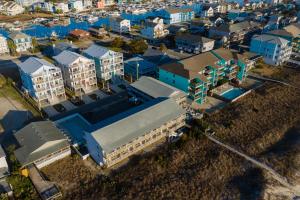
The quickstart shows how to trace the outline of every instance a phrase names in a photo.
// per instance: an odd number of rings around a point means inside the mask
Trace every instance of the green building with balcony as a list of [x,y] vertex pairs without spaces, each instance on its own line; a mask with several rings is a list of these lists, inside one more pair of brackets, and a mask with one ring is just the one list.
[[227,49],[222,48],[201,54],[200,54],[171,63],[165,64],[159,67],[159,80],[164,82],[177,88],[187,93],[189,98],[201,104],[205,102],[208,90],[212,89],[217,85],[219,80],[230,80],[234,79],[237,81],[242,82],[246,76],[247,71],[254,65],[254,61],[250,60],[248,55],[234,53]]

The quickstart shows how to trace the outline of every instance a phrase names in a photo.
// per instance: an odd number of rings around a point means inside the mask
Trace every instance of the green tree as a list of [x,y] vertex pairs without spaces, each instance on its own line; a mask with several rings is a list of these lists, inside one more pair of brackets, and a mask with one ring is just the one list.
[[37,12],[41,12],[43,10],[39,7],[35,7],[34,11]]
[[166,51],[168,49],[164,43],[161,43],[159,47],[159,50],[162,51]]
[[114,48],[119,48],[123,47],[124,43],[125,43],[123,39],[119,37],[117,37],[111,42],[111,46]]
[[17,52],[17,48],[15,44],[12,40],[9,40],[7,41],[8,47],[12,56],[16,56],[18,53]]
[[32,52],[35,53],[39,51],[39,45],[36,38],[32,38],[32,43],[33,49],[32,47]]
[[63,10],[62,9],[58,9],[54,12],[56,12],[56,14],[62,14],[63,12]]
[[143,54],[148,48],[148,44],[144,41],[146,40],[140,39],[136,39],[131,41],[130,41],[128,45],[129,49],[132,54]]

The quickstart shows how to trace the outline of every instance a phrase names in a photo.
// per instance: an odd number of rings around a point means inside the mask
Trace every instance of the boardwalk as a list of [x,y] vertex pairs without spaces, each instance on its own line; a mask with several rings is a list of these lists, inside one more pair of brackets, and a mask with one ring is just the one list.
[[207,134],[205,134],[205,135],[208,139],[221,146],[242,157],[251,162],[257,166],[268,171],[274,179],[281,183],[284,186],[292,191],[295,195],[300,196],[300,191],[294,186],[289,183],[285,177],[283,177],[271,168],[265,164],[235,149],[228,145],[221,142],[217,139],[211,135]]

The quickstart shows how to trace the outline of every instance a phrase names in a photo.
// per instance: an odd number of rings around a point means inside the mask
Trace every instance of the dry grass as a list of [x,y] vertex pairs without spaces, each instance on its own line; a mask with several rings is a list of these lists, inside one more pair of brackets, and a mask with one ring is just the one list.
[[[205,138],[199,139],[188,138],[176,146],[164,146],[144,156],[135,156],[128,165],[114,172],[108,177],[97,175],[81,163],[71,158],[58,163],[44,170],[50,179],[59,183],[63,190],[65,199],[263,199],[266,184],[271,180],[262,170],[255,167],[241,158],[223,149]],[[233,145],[252,156],[263,160],[290,179],[293,175],[296,167],[295,155],[300,151],[296,144],[300,137],[296,130],[289,129],[300,122],[300,94],[299,90],[272,83],[268,83],[255,92],[207,118],[216,131],[216,135],[221,138],[227,143]],[[300,84],[300,72],[287,73],[287,80],[294,83]]]

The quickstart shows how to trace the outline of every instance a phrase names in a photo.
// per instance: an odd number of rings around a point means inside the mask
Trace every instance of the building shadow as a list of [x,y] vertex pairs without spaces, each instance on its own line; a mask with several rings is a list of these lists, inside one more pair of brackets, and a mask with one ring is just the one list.
[[228,187],[235,188],[239,191],[240,195],[239,193],[240,200],[253,200],[262,199],[265,188],[266,181],[263,175],[263,173],[262,169],[258,168],[249,168],[241,175],[233,177],[229,182]]

